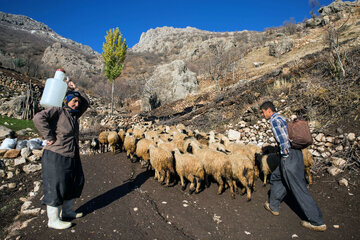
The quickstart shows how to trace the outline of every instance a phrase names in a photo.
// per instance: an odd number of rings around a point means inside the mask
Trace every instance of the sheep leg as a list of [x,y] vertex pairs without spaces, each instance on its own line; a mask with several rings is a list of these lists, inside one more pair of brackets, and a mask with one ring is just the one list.
[[154,180],[160,179],[159,178],[159,173],[157,169],[155,169],[155,171]]
[[238,194],[239,192],[237,185],[236,180],[233,180],[233,182],[234,192]]
[[[230,189],[231,195],[232,198],[235,199],[234,185],[234,181],[231,179],[227,179],[227,183],[228,183]],[[235,185],[236,187],[236,182]]]
[[169,170],[167,170],[166,173],[166,185],[168,188],[170,183],[171,177],[171,175]]
[[163,185],[164,184],[165,174],[165,170],[160,170],[160,177],[158,181],[159,182]]
[[222,193],[224,186],[224,181],[223,181],[221,176],[219,175],[215,176],[214,177],[216,181],[217,181],[219,185],[217,193],[218,195],[222,194]]
[[200,193],[201,186],[202,184],[201,185],[202,181],[201,178],[196,177],[196,189],[195,193],[197,194]]
[[242,177],[239,177],[239,181],[240,181],[244,188],[243,187],[242,191],[244,195],[246,191],[247,194],[247,201],[250,201],[251,199],[251,190],[248,183],[246,178],[244,176],[240,176]]
[[189,189],[189,193],[192,194],[195,190],[195,180],[193,175],[189,174],[187,178],[190,182],[191,183]]
[[263,186],[265,187],[267,183],[267,175],[268,174],[264,173],[264,177]]
[[205,176],[205,184],[208,189],[210,185],[209,179],[209,175],[207,173]]
[[308,176],[308,181],[309,185],[312,184],[312,179],[311,175],[310,168],[305,168],[305,170]]
[[186,188],[186,186],[184,182],[184,176],[182,175],[178,176],[180,177],[181,185],[182,186],[181,190],[184,191]]

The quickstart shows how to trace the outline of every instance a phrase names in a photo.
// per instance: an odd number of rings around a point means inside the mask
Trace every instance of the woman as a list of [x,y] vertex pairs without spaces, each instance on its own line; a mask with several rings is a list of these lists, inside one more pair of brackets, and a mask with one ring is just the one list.
[[[89,100],[83,92],[79,91],[75,84],[70,80],[67,87],[72,90],[67,93],[62,107],[52,107],[44,110],[36,114],[33,120],[36,127],[46,141],[47,146],[44,149],[42,157],[42,171],[44,195],[42,204],[47,205],[48,223],[48,228],[61,229],[65,229],[71,227],[71,222],[62,221],[60,218],[77,218],[82,217],[83,213],[75,213],[72,209],[75,199],[80,197],[84,183],[84,175],[82,169],[79,152],[79,126],[78,119],[87,109],[89,105]],[[59,210],[62,205],[62,211]]]

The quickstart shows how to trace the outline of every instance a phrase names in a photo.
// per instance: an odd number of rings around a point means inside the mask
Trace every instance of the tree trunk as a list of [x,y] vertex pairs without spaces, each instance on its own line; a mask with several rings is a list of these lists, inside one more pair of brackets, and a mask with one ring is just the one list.
[[112,82],[112,86],[111,101],[111,114],[113,114],[113,109],[114,95],[114,79]]

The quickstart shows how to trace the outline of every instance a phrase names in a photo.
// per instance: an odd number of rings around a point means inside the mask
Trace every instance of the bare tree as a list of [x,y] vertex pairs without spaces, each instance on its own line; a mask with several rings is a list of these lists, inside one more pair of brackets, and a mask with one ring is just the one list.
[[310,14],[312,18],[315,18],[316,17],[315,10],[319,5],[320,7],[320,4],[318,0],[309,0],[309,5],[311,8]]
[[350,18],[350,14],[347,19],[344,21],[345,22],[338,27],[337,27],[330,21],[326,32],[325,39],[325,40],[329,46],[329,51],[333,58],[335,63],[334,64],[335,71],[337,72],[341,69],[341,77],[345,77],[346,73],[344,67],[341,57],[341,51],[340,47],[339,37],[344,30],[345,30],[346,24]]

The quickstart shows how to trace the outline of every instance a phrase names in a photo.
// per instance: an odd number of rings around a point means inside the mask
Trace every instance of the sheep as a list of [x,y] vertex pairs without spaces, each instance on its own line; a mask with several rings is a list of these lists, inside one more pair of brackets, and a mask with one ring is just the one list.
[[127,154],[127,157],[130,158],[131,162],[134,162],[134,155],[136,148],[136,140],[132,133],[128,132],[127,132],[125,136],[124,143],[124,148]]
[[225,153],[220,152],[210,149],[201,149],[198,144],[194,141],[189,143],[187,150],[193,153],[197,159],[198,159],[203,163],[206,175],[205,180],[206,185],[209,186],[208,175],[212,175],[219,185],[217,193],[218,195],[222,194],[224,188],[224,184],[223,177],[229,185],[231,189],[233,187],[232,176],[232,169],[231,164],[229,159]]
[[106,148],[106,153],[108,150],[108,134],[110,133],[105,131],[100,133],[98,139],[100,143],[100,149],[101,153],[104,153],[105,151],[105,146]]
[[150,159],[150,163],[153,168],[154,168],[155,172],[154,180],[155,179],[159,180],[157,181],[163,184],[165,177],[166,179],[166,186],[170,186],[169,183],[170,185],[171,176],[174,176],[175,174],[173,159],[173,156],[171,152],[160,147],[155,147],[155,145],[154,144],[150,144],[149,149]]
[[119,144],[120,142],[120,138],[117,132],[116,131],[112,131],[108,133],[108,138],[107,138],[109,146],[110,144],[110,149],[113,155],[114,153],[115,155],[116,149],[116,148]]
[[194,155],[189,153],[181,154],[179,149],[175,148],[172,152],[173,155],[175,160],[175,169],[180,178],[182,189],[183,190],[185,190],[186,186],[184,182],[184,177],[190,181],[189,193],[192,194],[195,190],[195,194],[200,192],[201,182],[204,181],[205,177],[205,171],[202,162],[198,161]]
[[140,140],[140,139],[144,138],[144,129],[143,129],[139,127],[135,127],[133,130],[133,134],[135,138]]
[[313,155],[311,153],[307,148],[303,149],[302,149],[304,164],[304,170],[307,174],[308,178],[308,182],[310,186],[312,183],[311,171],[310,170],[314,163]]
[[231,152],[233,154],[238,154],[247,156],[251,161],[255,167],[255,176],[258,177],[259,177],[259,170],[255,163],[255,155],[261,153],[261,147],[257,146],[259,145],[252,144],[248,144],[232,143],[226,138],[223,138],[225,147],[226,147],[226,150]]
[[90,150],[93,154],[94,156],[98,151],[99,149],[100,151],[100,143],[98,139],[96,138],[92,138],[91,142],[90,143]]
[[153,141],[148,139],[144,139],[146,138],[139,140],[136,145],[136,155],[138,159],[143,160],[143,161],[142,165],[144,166],[149,162],[150,158],[148,150],[149,149],[149,145],[153,143]]
[[120,150],[122,151],[126,150],[124,148],[124,143],[125,135],[126,133],[124,129],[120,129],[118,132],[118,134],[120,138]]
[[236,181],[237,180],[241,183],[244,188],[243,187],[242,193],[246,193],[245,192],[246,189],[247,197],[247,201],[250,201],[252,196],[252,191],[254,186],[254,182],[255,174],[254,166],[249,158],[246,156],[238,154],[229,154],[228,157],[230,161],[232,169],[233,188],[230,188],[231,194],[234,199],[235,197],[235,192],[237,192],[237,188]]
[[[256,165],[258,165],[263,173],[264,178],[263,181],[263,185],[266,186],[267,180],[267,176],[273,172],[279,164],[281,159],[281,156],[279,152],[279,147],[266,146],[262,148],[263,154],[256,154]],[[304,171],[307,175],[308,177],[308,181],[309,185],[312,184],[312,181],[310,169],[313,165],[313,157],[309,150],[305,148],[301,150],[303,155],[304,165]]]

